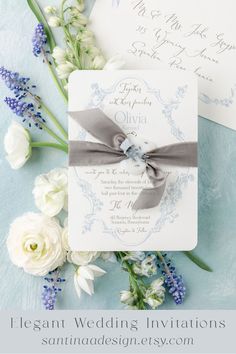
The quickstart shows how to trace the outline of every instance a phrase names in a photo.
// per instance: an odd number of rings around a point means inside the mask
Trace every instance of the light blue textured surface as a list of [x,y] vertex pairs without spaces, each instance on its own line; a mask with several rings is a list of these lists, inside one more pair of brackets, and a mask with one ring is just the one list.
[[[200,154],[199,169],[199,244],[196,251],[202,257],[213,267],[215,273],[208,273],[199,269],[189,261],[180,252],[174,255],[175,262],[178,269],[184,276],[188,290],[188,296],[182,309],[236,309],[236,205],[236,132],[200,118],[199,123],[199,150]],[[41,309],[41,301],[40,297],[42,280],[25,274],[10,263],[6,249],[5,241],[9,225],[15,218],[27,211],[37,211],[33,203],[32,190],[35,176],[48,171],[52,168],[67,165],[66,156],[61,152],[50,150],[35,151],[29,163],[23,168],[18,171],[12,171],[4,158],[3,143],[3,137],[11,120],[15,118],[9,111],[3,102],[4,96],[10,94],[0,82],[0,151],[0,280],[0,309]],[[12,0],[0,1],[0,64],[32,78],[32,82],[37,84],[40,94],[59,117],[66,126],[66,109],[57,92],[45,66],[31,54],[31,36],[36,20],[28,8],[26,1]],[[91,298],[85,294],[79,302],[73,284],[73,270],[70,266],[65,273],[67,280],[63,296],[57,305],[61,309],[116,309],[122,307],[119,302],[119,291],[127,288],[128,283],[126,274],[120,270],[120,266],[111,264],[101,264],[109,272],[96,283],[96,295]],[[161,309],[169,309],[176,308],[170,298]],[[58,1],[48,1],[42,0],[40,5],[58,3]],[[94,1],[88,1],[90,8]]]

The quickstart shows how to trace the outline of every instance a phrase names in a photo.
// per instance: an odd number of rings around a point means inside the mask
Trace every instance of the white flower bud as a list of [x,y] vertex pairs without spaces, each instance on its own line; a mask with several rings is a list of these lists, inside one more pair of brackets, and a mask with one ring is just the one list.
[[74,6],[78,9],[79,12],[83,12],[85,8],[84,0],[77,0],[77,5]]
[[84,15],[78,12],[74,17],[72,20],[72,26],[76,27],[80,28],[79,27],[87,25],[88,21],[88,18]]
[[63,49],[57,46],[53,49],[53,51],[52,55],[58,65],[61,64],[62,64],[66,63],[67,55],[66,51]]
[[132,293],[129,291],[124,291],[126,290],[120,292],[120,301],[125,304],[130,305],[130,306],[133,305],[134,298]]
[[92,45],[90,46],[89,44],[87,47],[87,45],[83,48],[85,49],[87,54],[92,61],[96,56],[98,56],[100,54],[100,50],[96,47]]
[[56,14],[57,10],[56,7],[52,6],[47,6],[44,8],[44,12],[47,14]]
[[48,23],[50,27],[60,27],[61,23],[60,18],[56,16],[52,16],[48,19]]
[[31,156],[31,139],[30,135],[26,129],[20,124],[14,121],[13,121],[8,130],[4,138],[4,147],[7,154],[6,158],[10,165],[12,169],[18,169],[22,167]]
[[96,70],[103,69],[106,62],[105,61],[104,57],[102,55],[98,55],[94,58],[92,66],[94,70]]
[[92,45],[94,41],[94,35],[92,31],[86,29],[82,31],[77,34],[76,39],[82,43],[83,44],[88,45]]
[[56,70],[58,74],[58,77],[61,79],[67,79],[69,76],[76,68],[72,63],[68,62],[64,63],[66,64],[61,64],[57,66]]

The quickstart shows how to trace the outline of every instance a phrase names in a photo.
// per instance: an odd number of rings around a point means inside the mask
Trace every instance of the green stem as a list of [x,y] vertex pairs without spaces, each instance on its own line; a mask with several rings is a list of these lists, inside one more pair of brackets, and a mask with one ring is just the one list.
[[63,127],[59,122],[57,119],[50,110],[44,103],[41,99],[41,98],[33,94],[29,91],[28,90],[28,95],[40,106],[41,106],[45,113],[49,116],[51,120],[58,129],[67,140],[68,140],[68,135],[64,128]]
[[200,257],[196,255],[192,252],[188,251],[183,251],[184,255],[196,265],[200,268],[208,272],[213,272],[213,271]]
[[43,129],[50,135],[55,139],[62,145],[65,147],[66,147],[69,145],[55,133],[43,123],[41,122],[39,122],[39,123],[42,128]]
[[166,263],[165,259],[162,255],[161,252],[157,251],[156,250],[156,254],[159,259],[164,266],[165,271],[167,275],[171,277],[173,280],[172,274],[170,272],[169,268]]
[[61,86],[58,80],[54,70],[51,64],[49,63],[48,62],[48,66],[52,77],[58,89],[58,90],[61,94],[67,105],[68,101],[68,96],[64,91]]
[[146,308],[144,301],[143,302],[144,297],[143,286],[141,285],[137,275],[134,272],[131,265],[125,260],[124,261],[125,253],[126,252],[116,252],[116,256],[119,261],[120,261],[121,265],[124,265],[125,268],[129,274],[129,278],[130,288],[136,293],[137,297],[137,304],[136,304],[140,310],[145,310]]
[[45,112],[50,118],[51,120],[54,124],[64,137],[65,138],[68,140],[68,135],[64,128],[62,126],[50,110],[41,100],[39,102],[42,107],[42,108]]
[[58,90],[62,96],[66,103],[68,103],[68,96],[67,94],[62,87],[52,65],[49,61],[47,57],[45,52],[43,50],[43,53],[45,61],[47,64],[53,80]]
[[76,40],[75,42],[70,32],[69,24],[66,24],[65,19],[65,15],[64,17],[65,12],[64,7],[67,1],[68,0],[63,0],[61,4],[61,12],[60,17],[62,25],[63,30],[65,34],[67,43],[69,43],[70,47],[73,53],[77,68],[80,70],[82,69],[81,61],[80,60],[77,44]]
[[36,148],[47,147],[53,148],[66,152],[64,153],[68,153],[68,147],[64,146],[60,144],[48,142],[32,142],[31,145],[32,148]]

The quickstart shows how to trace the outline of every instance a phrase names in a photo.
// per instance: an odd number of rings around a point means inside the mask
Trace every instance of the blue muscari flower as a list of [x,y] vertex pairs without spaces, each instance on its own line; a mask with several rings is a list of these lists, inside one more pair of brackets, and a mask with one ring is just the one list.
[[42,117],[41,112],[37,111],[33,103],[28,103],[16,98],[6,97],[5,100],[4,100],[11,110],[18,116],[23,118],[23,122],[27,121],[29,122],[28,124],[30,128],[32,125],[32,122],[37,128],[42,129],[40,125],[40,122],[45,123],[45,119]]
[[162,269],[162,273],[165,279],[164,283],[169,292],[172,296],[173,297],[176,304],[178,305],[183,303],[186,293],[186,289],[183,281],[183,277],[181,275],[177,275],[176,273],[176,269],[173,265],[170,260],[166,260],[166,255],[164,255],[164,260],[160,265]]
[[43,286],[42,299],[44,307],[47,310],[54,310],[57,298],[58,292],[59,294],[62,290],[57,284],[65,282],[65,279],[59,277],[59,270],[57,269],[49,273],[49,276],[44,278],[45,281],[51,285],[45,285]]
[[47,43],[47,38],[46,34],[44,30],[44,27],[42,23],[40,23],[36,26],[35,31],[32,39],[33,49],[33,54],[37,57],[41,54],[45,47]]
[[6,86],[12,91],[13,91],[17,98],[21,98],[26,96],[28,92],[29,88],[28,83],[30,79],[24,77],[20,77],[19,73],[8,70],[2,66],[0,69],[0,75],[1,79],[5,82]]
[[25,113],[31,108],[31,104],[28,103],[15,98],[7,97],[6,97],[4,101],[5,101],[11,110],[17,115],[21,117],[24,117]]

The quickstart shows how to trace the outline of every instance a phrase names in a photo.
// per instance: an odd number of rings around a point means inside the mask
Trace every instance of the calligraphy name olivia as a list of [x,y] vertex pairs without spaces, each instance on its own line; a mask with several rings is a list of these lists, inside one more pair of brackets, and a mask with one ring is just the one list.
[[147,124],[147,116],[140,114],[131,114],[130,112],[126,111],[117,111],[115,115],[115,121],[119,124],[141,124],[139,125]]

